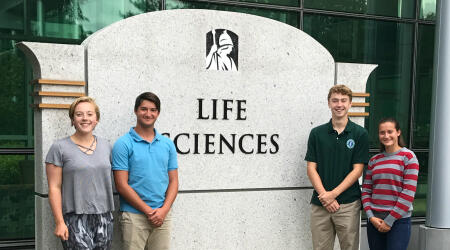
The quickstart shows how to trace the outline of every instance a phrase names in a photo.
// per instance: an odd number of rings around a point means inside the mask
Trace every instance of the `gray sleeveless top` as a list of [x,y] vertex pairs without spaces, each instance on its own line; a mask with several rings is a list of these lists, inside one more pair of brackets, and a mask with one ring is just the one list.
[[97,138],[97,145],[93,154],[89,155],[81,151],[75,143],[68,137],[60,139],[53,143],[46,157],[45,162],[50,163],[63,168],[62,185],[62,210],[63,214],[71,213],[80,214],[99,214],[115,210],[114,206],[112,186],[111,169],[110,154],[111,156],[111,146],[107,140],[101,138]]

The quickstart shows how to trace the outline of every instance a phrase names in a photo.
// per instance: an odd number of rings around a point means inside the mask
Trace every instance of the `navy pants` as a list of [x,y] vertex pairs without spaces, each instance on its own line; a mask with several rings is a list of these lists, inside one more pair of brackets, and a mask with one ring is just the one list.
[[411,233],[411,218],[410,217],[404,218],[395,221],[389,232],[385,233],[379,232],[368,220],[367,233],[369,246],[370,250],[405,250],[407,249]]

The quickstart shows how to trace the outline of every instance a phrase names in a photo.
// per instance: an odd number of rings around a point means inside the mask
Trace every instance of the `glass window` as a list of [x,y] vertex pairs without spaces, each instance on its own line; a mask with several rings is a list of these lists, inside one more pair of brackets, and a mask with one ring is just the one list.
[[436,0],[421,0],[420,7],[420,13],[419,18],[422,19],[431,20],[435,20],[436,18]]
[[33,148],[33,142],[32,110],[30,106],[32,102],[31,91],[31,87],[27,82],[27,74],[31,70],[26,67],[26,61],[22,52],[13,45],[18,41],[6,39],[0,39],[0,81],[2,88],[0,92],[0,117],[2,117],[2,121],[0,124],[0,148]]
[[382,1],[378,0],[335,0],[331,1],[327,0],[304,0],[304,7],[309,8],[326,10],[355,13],[388,16],[406,18],[414,18],[415,8],[415,0],[386,0]]
[[91,1],[86,1],[80,4],[80,10],[86,17],[86,19],[81,21],[82,29],[89,35],[106,26],[122,19],[143,13],[158,10],[160,9],[160,1],[132,0],[122,0],[118,1],[102,0],[89,0]]
[[19,34],[24,34],[24,1],[10,0],[2,0],[0,6],[0,34],[8,34],[12,35]]
[[430,154],[423,152],[419,152],[421,153],[416,153],[416,155],[419,161],[419,175],[416,192],[414,201],[413,206],[413,216],[425,216],[426,214],[427,193],[428,189],[427,178],[428,180],[428,155]]
[[78,1],[73,1],[63,0],[65,1],[51,0],[47,1],[41,0],[32,0],[29,14],[29,18],[31,33],[36,36],[52,37],[59,38],[78,39],[86,37],[86,36],[82,30],[80,23],[82,20],[86,20],[86,16],[80,9],[80,5]]
[[118,1],[102,0],[32,0],[32,5],[30,12],[30,26],[32,34],[36,36],[76,39],[83,39],[98,30],[112,23],[125,18],[145,12],[159,9],[159,1],[151,1],[148,3],[144,0],[122,0]]
[[290,25],[295,27],[299,27],[299,13],[291,11],[285,11],[264,9],[256,8],[242,7],[226,5],[215,4],[204,2],[188,2],[176,0],[166,0],[166,9],[208,9],[229,11],[238,12],[256,15],[265,17],[273,19]]
[[0,155],[0,240],[21,239],[34,238],[34,157],[30,155]]
[[416,72],[415,101],[414,110],[413,137],[413,148],[428,148],[429,144],[431,107],[432,91],[434,43],[435,25],[419,25],[418,30],[417,55]]
[[336,62],[366,63],[379,65],[369,77],[366,89],[371,95],[369,99],[370,105],[367,110],[371,115],[366,119],[365,126],[369,132],[371,148],[378,148],[378,122],[382,117],[391,116],[397,118],[400,122],[405,139],[409,139],[410,88],[411,84],[413,45],[413,24],[400,23],[389,21],[381,21],[310,14],[304,14],[304,31],[309,34],[329,50]]

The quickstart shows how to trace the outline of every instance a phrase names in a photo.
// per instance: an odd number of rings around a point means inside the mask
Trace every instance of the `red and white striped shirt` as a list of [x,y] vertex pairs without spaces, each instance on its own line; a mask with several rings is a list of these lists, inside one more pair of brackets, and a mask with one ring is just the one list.
[[418,160],[414,153],[407,148],[403,148],[398,151],[393,153],[382,152],[376,155],[371,158],[368,164],[368,169],[362,185],[362,202],[368,218],[373,217],[376,212],[389,214],[384,219],[385,223],[391,227],[397,219],[410,217],[413,209],[412,205],[416,190],[419,168]]

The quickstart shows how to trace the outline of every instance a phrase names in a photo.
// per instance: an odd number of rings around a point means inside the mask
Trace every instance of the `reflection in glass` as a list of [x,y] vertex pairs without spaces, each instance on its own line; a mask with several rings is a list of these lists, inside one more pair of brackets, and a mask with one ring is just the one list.
[[19,34],[24,34],[24,17],[23,13],[24,7],[24,1],[10,0],[0,0],[0,34],[8,34],[12,35]]
[[418,157],[420,167],[419,172],[419,176],[416,193],[415,198],[413,205],[413,216],[425,216],[426,212],[427,193],[428,189],[428,155],[430,154],[421,152],[422,153],[416,153],[417,159]]
[[251,14],[265,17],[273,19],[278,21],[283,22],[295,27],[299,27],[299,14],[295,12],[291,11],[284,11],[264,9],[253,8],[224,5],[215,4],[204,2],[188,2],[176,0],[166,0],[166,9],[208,9],[230,11]]
[[34,238],[34,157],[23,155],[0,155],[0,240]]
[[413,138],[413,146],[416,148],[428,148],[429,144],[430,126],[431,103],[432,95],[433,66],[434,44],[434,37],[435,25],[419,25],[418,30],[417,55],[416,72],[415,102],[414,109]]
[[421,0],[420,9],[420,14],[419,18],[422,19],[431,20],[435,20],[436,18],[436,0]]
[[319,15],[304,14],[304,31],[309,34],[327,48],[337,62],[345,62],[379,64],[369,78],[366,89],[371,95],[369,100],[370,104],[368,111],[371,115],[366,119],[365,126],[369,132],[371,148],[378,148],[378,122],[382,117],[391,116],[399,120],[405,141],[409,139],[409,121],[411,74],[413,47],[413,24],[384,21],[380,21]]
[[51,0],[32,0],[33,4],[30,15],[30,23],[32,34],[37,36],[52,37],[74,39],[83,39],[98,30],[112,23],[131,16],[159,9],[159,1],[155,0],[150,1],[142,0],[122,0],[118,1],[102,0],[71,0],[67,1]]
[[0,124],[0,148],[24,147],[29,148],[33,148],[33,138],[32,117],[30,105],[32,97],[30,95],[31,88],[25,78],[26,73],[25,60],[24,55],[13,45],[18,41],[6,39],[0,39],[0,81],[2,88],[0,92],[0,117],[2,117],[2,121]]
[[335,0],[331,1],[327,0],[304,0],[304,7],[309,8],[326,10],[355,13],[397,17],[406,18],[414,18],[415,8],[415,4],[416,0],[391,0],[387,1],[373,0]]

